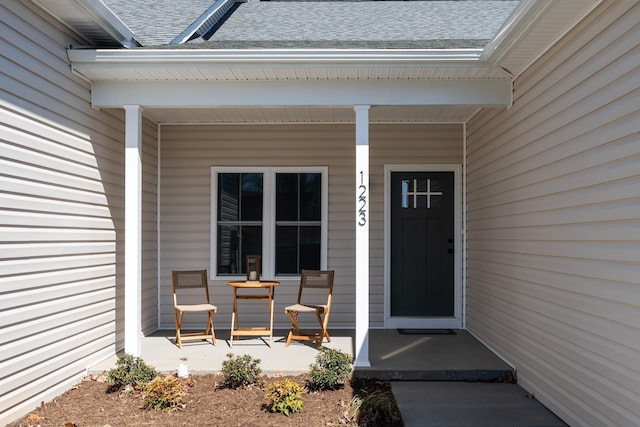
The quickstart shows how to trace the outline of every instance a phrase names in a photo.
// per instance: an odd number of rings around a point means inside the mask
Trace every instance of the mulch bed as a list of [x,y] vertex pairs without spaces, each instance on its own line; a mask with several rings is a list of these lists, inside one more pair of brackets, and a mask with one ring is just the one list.
[[269,412],[266,406],[265,389],[270,382],[284,378],[288,378],[305,385],[308,375],[289,377],[265,377],[265,387],[254,386],[242,389],[220,389],[222,375],[193,375],[186,379],[189,387],[183,408],[170,412],[143,409],[140,394],[119,392],[109,393],[105,374],[98,376],[88,376],[80,384],[48,403],[44,404],[22,419],[15,422],[9,426],[63,426],[67,427],[102,426],[281,426],[305,427],[346,425],[351,426],[403,426],[402,420],[398,418],[391,422],[374,421],[350,416],[350,403],[355,395],[364,396],[374,392],[388,392],[392,396],[390,384],[385,381],[352,379],[342,388],[337,390],[316,392],[303,395],[303,412],[286,415]]

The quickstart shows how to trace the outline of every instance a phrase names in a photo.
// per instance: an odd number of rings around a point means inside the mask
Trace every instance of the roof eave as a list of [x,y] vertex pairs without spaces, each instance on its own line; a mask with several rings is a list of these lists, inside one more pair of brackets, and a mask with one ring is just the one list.
[[[89,42],[95,42],[95,36],[99,34],[99,39],[109,40],[115,45],[129,48],[134,47],[140,47],[140,45],[134,38],[134,34],[121,19],[117,16],[100,0],[61,0],[55,1],[37,0],[33,0],[36,4],[77,33]],[[71,10],[74,14],[82,17],[84,31],[71,23],[70,24],[68,15]],[[86,31],[89,27],[91,31]]]
[[[495,36],[484,48],[482,58],[510,72],[515,78],[525,70],[548,49],[588,14],[596,8],[603,0],[568,0],[556,1],[522,0]],[[514,59],[512,54],[523,50],[528,52],[527,59]]]

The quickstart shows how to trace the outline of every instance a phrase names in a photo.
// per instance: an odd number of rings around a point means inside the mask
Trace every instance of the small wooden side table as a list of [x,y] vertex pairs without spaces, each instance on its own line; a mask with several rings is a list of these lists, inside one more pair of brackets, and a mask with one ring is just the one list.
[[[273,318],[274,304],[275,288],[280,283],[276,281],[232,281],[227,284],[232,287],[234,292],[233,305],[233,310],[230,335],[230,347],[232,347],[234,337],[247,336],[269,336],[269,347],[272,347],[273,333]],[[268,300],[269,304],[269,316],[270,322],[268,327],[258,327],[248,328],[239,326],[238,309],[237,300],[260,300],[262,299]],[[238,294],[239,289],[266,289],[267,294]]]

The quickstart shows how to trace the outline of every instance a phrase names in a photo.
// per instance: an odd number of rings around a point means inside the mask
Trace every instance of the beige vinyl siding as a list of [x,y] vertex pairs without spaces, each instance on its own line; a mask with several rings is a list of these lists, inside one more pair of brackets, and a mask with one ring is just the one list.
[[640,48],[640,5],[633,1],[605,2],[514,82],[514,106],[507,111],[484,111],[468,124],[467,226],[468,235],[467,282],[468,328],[518,368],[518,382],[572,426],[637,426],[640,419],[640,136]]
[[72,75],[66,53],[67,46],[80,43],[68,29],[29,3],[7,0],[0,3],[2,56],[0,63],[0,327],[0,425],[12,421],[66,390],[84,375],[85,369],[113,354],[116,349],[116,286],[122,268],[116,253],[123,230],[123,114],[119,112],[101,112],[91,108],[88,83]]
[[[330,323],[333,328],[354,328],[355,263],[355,126],[341,124],[267,125],[161,126],[160,238],[161,242],[161,328],[174,328],[171,296],[170,273],[172,269],[209,269],[210,241],[211,166],[327,166],[329,183],[328,254],[328,268],[336,270],[334,302]],[[383,326],[384,302],[384,255],[383,216],[384,164],[462,163],[462,129],[460,125],[372,125],[370,129],[371,181],[371,321],[374,327]],[[211,297],[218,308],[215,324],[216,329],[229,329],[231,316],[232,291],[224,281],[211,280]],[[274,321],[277,327],[284,328],[289,326],[283,307],[295,300],[298,280],[283,280],[276,292],[276,307]],[[257,325],[264,324],[265,305],[255,301],[255,308],[244,312],[242,321]],[[195,317],[185,320],[190,327],[199,326]]]

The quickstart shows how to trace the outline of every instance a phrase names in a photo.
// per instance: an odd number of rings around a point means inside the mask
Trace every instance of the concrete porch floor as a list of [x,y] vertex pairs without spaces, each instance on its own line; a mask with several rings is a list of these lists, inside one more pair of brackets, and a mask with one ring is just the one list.
[[[395,330],[371,330],[369,338],[370,368],[356,368],[356,375],[391,380],[448,380],[491,381],[503,378],[511,373],[511,368],[466,331],[458,329],[453,335],[423,334],[402,334]],[[161,330],[142,338],[142,358],[161,372],[169,373],[176,370],[180,363],[187,365],[190,373],[219,373],[228,352],[237,355],[248,354],[261,360],[261,368],[266,375],[283,374],[287,375],[307,372],[319,351],[315,343],[293,341],[289,347],[285,346],[286,330],[275,330],[272,347],[268,346],[268,337],[253,337],[234,339],[234,345],[230,348],[228,331],[216,331],[217,345],[202,341],[183,341],[182,350],[175,346],[174,330]],[[338,349],[354,356],[353,340],[354,332],[350,330],[332,330],[330,343],[324,342],[322,347]],[[108,370],[115,366],[118,357],[114,356],[89,369],[91,373]]]
[[[567,425],[516,384],[498,383],[512,374],[513,369],[465,330],[457,330],[451,335],[425,333],[403,334],[396,330],[371,330],[369,336],[369,348],[371,367],[355,369],[355,375],[390,380],[405,426],[460,426],[563,427]],[[227,354],[241,355],[248,354],[261,360],[260,365],[265,375],[293,375],[307,372],[319,351],[314,343],[294,342],[285,348],[286,331],[275,331],[271,349],[267,344],[269,338],[251,338],[234,339],[234,346],[230,348],[228,331],[216,331],[217,345],[202,341],[187,341],[180,350],[174,343],[174,330],[162,330],[142,338],[142,358],[162,373],[175,372],[180,363],[187,365],[189,374],[219,373]],[[349,354],[354,355],[354,332],[345,330],[330,330],[332,341],[322,347],[339,349]],[[88,373],[100,373],[115,367],[117,357],[113,356],[90,369]]]

